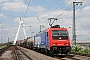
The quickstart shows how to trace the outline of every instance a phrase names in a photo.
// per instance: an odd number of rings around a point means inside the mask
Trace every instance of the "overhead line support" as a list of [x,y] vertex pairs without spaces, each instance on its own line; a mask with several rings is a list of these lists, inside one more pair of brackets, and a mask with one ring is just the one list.
[[82,2],[73,2],[73,21],[72,34],[72,41],[75,46],[76,44],[76,31],[75,18],[75,4],[78,5],[78,4],[82,5]]

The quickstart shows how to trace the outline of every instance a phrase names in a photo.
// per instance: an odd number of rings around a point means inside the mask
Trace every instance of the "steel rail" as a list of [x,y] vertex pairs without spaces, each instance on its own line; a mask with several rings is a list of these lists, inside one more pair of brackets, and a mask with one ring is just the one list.
[[[17,48],[17,46],[15,51],[17,50],[21,51],[23,54],[24,55],[30,60],[34,60],[28,56],[25,52],[20,49]],[[15,52],[16,54],[16,56],[17,60],[20,60],[18,56],[17,52]]]

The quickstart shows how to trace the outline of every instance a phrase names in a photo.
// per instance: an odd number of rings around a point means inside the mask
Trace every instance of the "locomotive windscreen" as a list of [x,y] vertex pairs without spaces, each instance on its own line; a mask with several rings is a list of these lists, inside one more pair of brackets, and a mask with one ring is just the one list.
[[52,30],[52,38],[55,40],[64,40],[68,39],[68,34],[66,30]]

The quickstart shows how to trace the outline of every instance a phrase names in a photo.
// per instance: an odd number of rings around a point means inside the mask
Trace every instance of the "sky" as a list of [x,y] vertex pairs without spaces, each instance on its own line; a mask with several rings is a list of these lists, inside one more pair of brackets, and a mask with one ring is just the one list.
[[[42,31],[50,27],[49,24],[48,18],[57,18],[58,20],[54,22],[53,26],[54,25],[56,24],[62,26],[60,27],[64,27],[67,28],[69,32],[70,38],[72,41],[72,32],[73,16],[73,2],[83,2],[81,3],[75,4],[75,12],[76,16],[75,14],[76,29],[77,41],[90,41],[90,19],[89,21],[90,17],[90,0],[0,0],[0,43],[3,43],[8,42],[8,40],[8,38],[10,42],[11,41],[13,41],[15,37],[20,21],[20,17],[22,21],[23,20],[24,27],[27,35],[29,37],[34,35],[40,31],[40,25],[42,26],[41,29]],[[24,38],[24,36],[22,28],[21,28],[18,36],[18,40],[23,40]],[[70,27],[72,28],[69,28]]]

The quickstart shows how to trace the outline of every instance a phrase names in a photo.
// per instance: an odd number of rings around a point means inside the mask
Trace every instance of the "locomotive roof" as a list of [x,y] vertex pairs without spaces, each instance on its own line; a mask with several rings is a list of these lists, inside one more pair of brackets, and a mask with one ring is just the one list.
[[61,28],[49,28],[38,33],[36,35],[40,34],[44,32],[46,32],[50,30],[66,30],[68,29],[63,27]]

